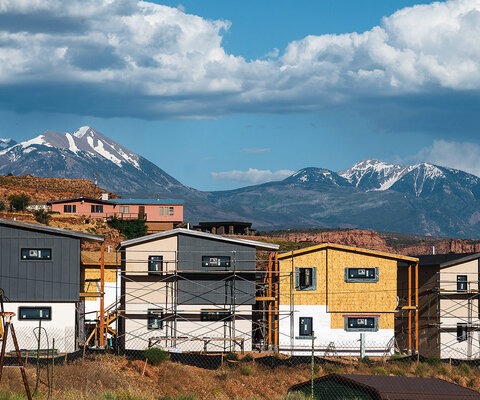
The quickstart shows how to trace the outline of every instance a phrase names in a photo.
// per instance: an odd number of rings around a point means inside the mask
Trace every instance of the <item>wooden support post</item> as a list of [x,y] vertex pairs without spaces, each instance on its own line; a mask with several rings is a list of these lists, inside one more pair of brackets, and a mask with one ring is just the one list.
[[408,322],[408,348],[411,353],[412,351],[412,322],[411,320],[412,312],[411,308],[412,304],[412,298],[411,300],[412,292],[412,275],[411,266],[409,263],[408,270]]
[[279,299],[280,293],[280,277],[278,257],[278,253],[276,250],[274,257],[274,261],[273,268],[274,274],[273,278],[274,284],[273,295],[275,299],[274,302],[274,346],[279,346],[279,311],[280,297]]
[[99,331],[100,329],[99,346],[104,349],[105,344],[105,307],[104,300],[105,280],[105,276],[104,253],[104,243],[101,244],[100,267],[100,291],[101,295],[100,298],[100,312]]
[[415,308],[416,306],[415,313],[415,348],[416,354],[419,354],[419,291],[419,266],[418,261],[415,265]]
[[[268,338],[267,341],[268,349],[270,349],[273,343],[273,310],[272,301],[268,299],[267,304],[268,304],[267,309]],[[272,253],[270,253],[268,258],[267,275],[267,298],[271,298],[273,293],[273,287],[272,289],[273,281],[272,276],[273,262],[274,262]]]

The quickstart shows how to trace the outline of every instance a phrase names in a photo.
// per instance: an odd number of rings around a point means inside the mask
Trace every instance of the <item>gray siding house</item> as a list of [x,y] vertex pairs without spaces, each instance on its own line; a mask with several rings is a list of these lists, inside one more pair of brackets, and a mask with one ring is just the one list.
[[[42,348],[53,346],[51,342],[55,337],[55,348],[62,352],[70,352],[77,349],[79,332],[83,330],[79,328],[80,288],[80,263],[81,241],[103,242],[104,237],[28,223],[4,219],[0,219],[0,285],[5,297],[4,310],[15,313],[14,323],[20,347],[26,349],[37,349],[37,336],[40,324],[45,335],[41,344]],[[47,337],[50,343],[46,343]]]
[[257,251],[273,252],[279,249],[277,245],[184,229],[176,229],[122,242],[120,246],[122,270],[122,310],[126,310],[120,329],[123,348],[127,350],[140,350],[154,345],[173,351],[231,351],[248,350],[252,349],[253,325],[253,312],[256,301]]

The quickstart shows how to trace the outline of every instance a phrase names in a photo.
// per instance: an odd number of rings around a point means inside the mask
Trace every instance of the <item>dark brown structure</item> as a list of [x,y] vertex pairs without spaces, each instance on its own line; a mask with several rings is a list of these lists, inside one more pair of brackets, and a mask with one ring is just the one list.
[[[324,400],[337,400],[349,398],[363,400],[476,400],[480,400],[480,393],[437,378],[427,378],[392,376],[362,375],[356,374],[331,374],[314,380],[313,384],[314,398]],[[311,381],[292,386],[288,392],[298,391],[307,395],[311,395]]]
[[214,234],[225,235],[254,235],[254,231],[251,227],[252,223],[245,222],[231,221],[219,221],[215,222],[199,222],[198,226],[195,226],[194,229],[200,231]]

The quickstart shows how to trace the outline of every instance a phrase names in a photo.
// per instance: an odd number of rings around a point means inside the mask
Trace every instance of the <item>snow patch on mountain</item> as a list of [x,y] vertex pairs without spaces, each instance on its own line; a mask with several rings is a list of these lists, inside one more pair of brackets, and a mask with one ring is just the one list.
[[65,134],[69,144],[69,150],[76,154],[78,153],[79,149],[76,145],[74,139],[70,133],[67,133]]

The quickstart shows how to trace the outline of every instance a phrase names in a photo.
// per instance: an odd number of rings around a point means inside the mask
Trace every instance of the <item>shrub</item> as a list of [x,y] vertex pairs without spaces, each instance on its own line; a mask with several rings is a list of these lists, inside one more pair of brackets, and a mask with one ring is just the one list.
[[254,360],[253,356],[249,353],[247,354],[243,357],[241,361],[246,362],[252,362]]
[[4,211],[6,210],[6,206],[4,201],[0,201],[0,211]]
[[42,224],[49,225],[49,223],[51,216],[49,213],[44,210],[40,210],[42,209],[38,210],[35,210],[33,213],[36,221]]
[[238,357],[237,353],[231,352],[225,354],[225,360],[232,361],[238,361]]
[[389,374],[387,370],[385,368],[381,367],[377,367],[373,369],[375,370],[374,371],[375,375],[384,376],[388,376]]
[[155,348],[153,347],[151,348],[145,349],[143,353],[147,361],[154,365],[158,364],[165,361],[169,359],[169,353],[159,348]]
[[241,375],[245,376],[249,376],[252,375],[253,371],[253,370],[250,366],[246,365],[242,365],[240,368],[240,371]]
[[29,196],[24,193],[23,193],[19,195],[9,195],[8,199],[10,206],[10,211],[24,211],[27,206],[29,205],[30,201],[30,200]]
[[461,371],[462,375],[466,375],[467,376],[471,375],[472,371],[472,368],[467,364],[463,363],[459,365],[459,370]]
[[112,228],[119,230],[127,239],[132,239],[143,236],[147,235],[147,227],[145,223],[145,220],[141,219],[131,220],[122,220],[115,217],[108,221],[108,225]]

